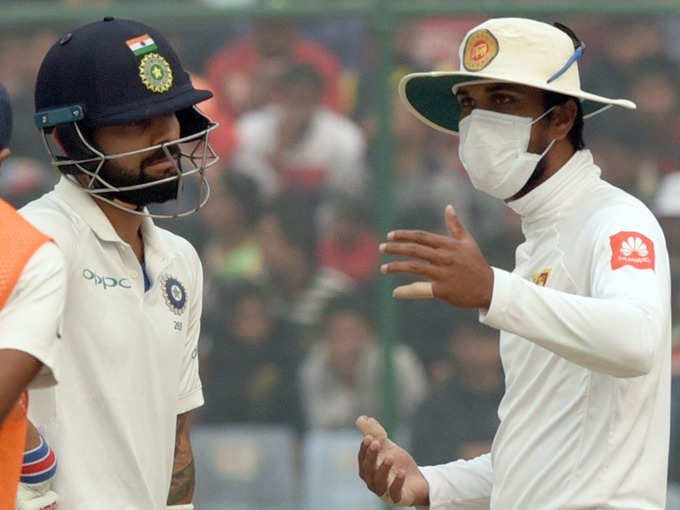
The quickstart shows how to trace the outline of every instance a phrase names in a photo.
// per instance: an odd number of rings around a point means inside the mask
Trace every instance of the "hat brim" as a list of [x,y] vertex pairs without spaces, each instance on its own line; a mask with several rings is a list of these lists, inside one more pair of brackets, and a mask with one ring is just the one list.
[[438,130],[457,135],[460,115],[460,106],[453,91],[454,87],[467,83],[480,82],[501,82],[518,84],[575,97],[581,100],[584,118],[589,118],[613,106],[618,106],[628,109],[635,109],[636,105],[631,101],[623,99],[612,99],[578,90],[570,91],[560,87],[542,83],[518,82],[491,75],[483,75],[479,73],[454,72],[442,71],[443,72],[411,73],[402,78],[399,85],[399,95],[415,116],[425,123]]
[[88,117],[86,112],[83,122],[87,127],[123,124],[147,119],[180,111],[213,97],[213,93],[207,90],[194,89],[191,85],[175,92],[171,98],[166,95],[159,95],[158,100],[151,101],[147,101],[143,104],[125,105],[125,108],[118,108],[114,111],[110,110],[97,117]]

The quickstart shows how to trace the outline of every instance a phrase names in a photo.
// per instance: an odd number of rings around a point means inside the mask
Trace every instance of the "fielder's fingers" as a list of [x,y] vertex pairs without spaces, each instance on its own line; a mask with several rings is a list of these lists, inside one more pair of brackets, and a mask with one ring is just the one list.
[[373,482],[371,488],[377,495],[381,497],[387,492],[388,486],[388,480],[390,471],[392,467],[392,459],[385,459],[378,469],[376,470],[373,478]]
[[407,256],[420,259],[437,264],[443,264],[448,260],[444,253],[436,249],[414,243],[402,242],[389,242],[379,244],[379,251],[384,254],[399,255]]
[[407,260],[405,261],[394,261],[387,263],[381,265],[380,269],[382,273],[396,273],[411,274],[417,276],[429,278],[431,280],[438,280],[441,272],[441,267],[426,262],[422,262],[414,260]]
[[449,204],[445,209],[445,219],[447,226],[449,230],[453,236],[460,235],[466,231],[465,227],[461,224],[456,214],[455,210],[453,206]]
[[388,233],[387,236],[388,241],[413,242],[422,245],[428,246],[432,248],[437,248],[446,244],[450,241],[450,237],[421,230],[395,230]]
[[392,295],[394,298],[405,299],[420,299],[433,298],[434,296],[431,282],[421,281],[423,282],[416,282],[406,285],[399,286],[394,289]]
[[365,437],[362,442],[358,454],[358,459],[359,473],[362,477],[363,470],[363,466],[368,449],[370,445],[374,438],[369,437]]
[[380,442],[371,437],[371,441],[366,451],[361,467],[363,471],[365,476],[368,478],[367,482],[372,480],[377,466],[377,459],[379,454],[380,448]]
[[392,501],[396,503],[400,503],[402,496],[402,492],[403,486],[405,482],[405,474],[403,471],[399,471],[396,475],[392,483],[389,488],[389,495]]

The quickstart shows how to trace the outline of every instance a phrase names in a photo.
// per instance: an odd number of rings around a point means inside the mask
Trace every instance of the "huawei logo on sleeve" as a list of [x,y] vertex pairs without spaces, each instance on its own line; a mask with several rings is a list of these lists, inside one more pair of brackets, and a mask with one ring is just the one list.
[[626,257],[634,256],[641,257],[647,257],[649,252],[646,244],[641,238],[637,237],[630,237],[625,241],[623,242],[620,250],[622,254]]
[[655,255],[653,242],[647,237],[637,232],[632,232],[624,231],[610,237],[610,244],[612,251],[611,266],[614,271],[626,265],[639,269],[655,269]]

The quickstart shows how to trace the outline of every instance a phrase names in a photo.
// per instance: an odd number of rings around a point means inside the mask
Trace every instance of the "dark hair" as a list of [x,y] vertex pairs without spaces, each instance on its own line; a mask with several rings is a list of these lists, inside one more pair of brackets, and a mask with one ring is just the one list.
[[[586,147],[583,138],[583,112],[580,100],[574,97],[554,92],[544,91],[544,101],[546,109],[550,108],[557,105],[562,105],[571,100],[577,105],[577,115],[571,130],[568,134],[568,138],[575,150],[581,150]],[[585,48],[585,44],[574,32],[570,27],[556,21],[553,26],[565,33],[572,41],[575,50],[581,50],[581,55]]]
[[233,325],[234,318],[239,304],[248,299],[253,298],[267,303],[267,294],[264,285],[255,281],[243,278],[225,282],[217,281],[213,291],[214,295],[213,306],[206,306],[205,317],[205,330],[210,332],[210,336],[217,338],[224,335],[225,330],[230,331]]
[[[96,158],[97,155],[85,146],[78,133],[73,122],[68,124],[59,125],[54,128],[56,141],[69,159],[78,160],[82,160],[92,158]],[[80,123],[77,125],[83,137],[93,147],[97,148],[93,141],[93,135],[92,130],[87,128]],[[62,165],[57,168],[63,173],[77,175],[83,172],[75,165]],[[98,164],[97,160],[92,162],[80,165],[90,171],[95,171]]]
[[577,113],[572,127],[568,134],[568,139],[577,151],[585,148],[585,143],[583,139],[583,130],[584,126],[583,111],[580,100],[574,97],[554,92],[544,91],[544,105],[547,110],[557,105],[563,105],[569,101],[573,101],[577,108]]
[[272,215],[279,226],[286,242],[300,250],[310,264],[317,265],[317,228],[314,215],[315,209],[310,197],[303,193],[296,191],[289,191],[270,202],[266,210],[267,214]]
[[303,64],[297,64],[284,72],[280,79],[281,87],[291,86],[296,87],[300,85],[309,85],[320,94],[324,85],[323,78],[317,69],[309,65]]
[[236,201],[243,212],[248,226],[254,226],[260,218],[263,206],[259,188],[255,180],[251,177],[233,170],[228,170],[223,174],[222,181],[228,194],[235,201]]
[[371,328],[375,328],[373,309],[368,299],[357,292],[347,292],[336,295],[328,301],[323,309],[320,324],[327,325],[330,320],[335,316],[341,313],[351,313],[360,317]]

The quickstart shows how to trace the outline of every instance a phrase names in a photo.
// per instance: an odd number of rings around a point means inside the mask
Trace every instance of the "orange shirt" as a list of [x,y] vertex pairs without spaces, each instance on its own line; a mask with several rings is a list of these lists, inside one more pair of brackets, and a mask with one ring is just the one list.
[[[0,198],[0,260],[0,309],[4,306],[21,275],[26,264],[33,255],[49,238],[20,216],[13,207]],[[27,421],[28,395],[25,391],[0,428],[0,510],[14,510],[16,492],[19,481],[25,443]]]
[[16,493],[20,477],[26,438],[28,398],[28,391],[24,392],[0,428],[0,510],[13,510],[15,506]]

